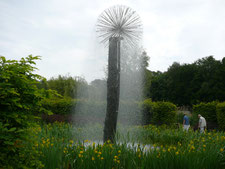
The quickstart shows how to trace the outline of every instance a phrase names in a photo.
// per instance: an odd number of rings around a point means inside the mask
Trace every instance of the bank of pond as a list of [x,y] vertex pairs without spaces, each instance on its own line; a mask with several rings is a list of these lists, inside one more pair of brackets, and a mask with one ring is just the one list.
[[28,151],[20,151],[25,154],[20,154],[21,157],[32,156],[33,158],[33,168],[57,169],[68,169],[72,168],[89,169],[93,168],[100,169],[117,169],[133,169],[137,168],[146,169],[173,169],[177,168],[182,169],[220,169],[225,168],[225,133],[216,131],[207,131],[201,135],[198,131],[189,130],[188,132],[181,130],[183,129],[172,128],[164,125],[158,127],[153,125],[141,126],[128,126],[118,125],[118,131],[116,135],[116,142],[112,143],[109,141],[102,143],[103,131],[103,126],[97,123],[84,126],[77,126],[67,123],[57,123],[42,124],[28,129],[29,137],[26,142],[21,143],[17,145],[22,149],[26,149]]

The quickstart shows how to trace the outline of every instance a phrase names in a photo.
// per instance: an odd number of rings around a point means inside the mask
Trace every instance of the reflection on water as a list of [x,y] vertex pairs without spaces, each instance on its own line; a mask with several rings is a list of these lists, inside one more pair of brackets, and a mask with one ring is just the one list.
[[[133,142],[118,142],[115,144],[121,146],[125,145],[128,149],[138,151],[136,150],[140,149],[144,152],[148,152],[148,151],[156,148],[160,148],[159,147],[155,147],[149,144],[131,143]],[[104,144],[103,141],[95,140],[96,141],[85,140],[83,143],[83,144],[85,147],[92,146],[93,146],[93,144],[97,146],[98,145],[102,145]]]

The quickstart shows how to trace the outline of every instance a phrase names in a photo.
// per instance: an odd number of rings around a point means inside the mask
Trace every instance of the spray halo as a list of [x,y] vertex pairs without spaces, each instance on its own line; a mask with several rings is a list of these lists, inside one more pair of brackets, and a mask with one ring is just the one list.
[[113,37],[118,37],[124,40],[125,43],[132,46],[137,44],[137,42],[141,39],[142,33],[142,25],[141,20],[138,14],[130,8],[126,6],[122,5],[117,5],[109,8],[103,11],[98,18],[96,28],[97,35],[100,40],[101,43],[108,43],[109,39]]

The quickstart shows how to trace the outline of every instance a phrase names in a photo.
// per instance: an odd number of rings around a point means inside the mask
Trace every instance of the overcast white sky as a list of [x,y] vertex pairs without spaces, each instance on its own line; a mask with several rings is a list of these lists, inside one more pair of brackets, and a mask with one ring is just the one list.
[[95,29],[96,20],[103,10],[114,5],[120,4],[128,6],[134,10],[140,15],[143,25],[143,47],[147,52],[150,57],[150,62],[149,69],[155,71],[166,71],[169,66],[174,62],[187,63],[191,63],[200,58],[211,55],[220,60],[225,56],[225,0],[0,0],[0,55],[4,56],[8,59],[19,59],[30,54],[42,56],[42,60],[37,63],[39,70],[39,74],[47,78],[69,74],[72,76],[82,76],[89,82],[97,78],[103,78],[105,69],[107,62],[107,53],[104,53],[103,46],[99,46],[96,38]]

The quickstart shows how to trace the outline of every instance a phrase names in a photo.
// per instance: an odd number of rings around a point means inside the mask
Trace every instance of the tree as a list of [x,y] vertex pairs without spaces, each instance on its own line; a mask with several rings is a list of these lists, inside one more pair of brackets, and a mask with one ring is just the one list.
[[97,101],[105,101],[106,99],[106,80],[96,79],[90,83],[89,88],[89,99],[91,99]]
[[177,63],[175,63],[168,69],[167,74],[167,78],[168,76],[167,83],[167,92],[166,96],[168,100],[180,106],[183,105],[189,105],[191,104],[192,92],[194,86],[192,86],[192,80],[195,75],[196,71],[196,66],[193,64],[185,64],[181,65]]
[[150,57],[148,56],[146,51],[143,51],[142,54],[142,60],[141,64],[142,62],[141,66],[143,70],[143,92],[142,90],[143,94],[143,97],[146,98],[150,97],[149,92],[148,92],[150,89],[152,77],[152,72],[146,68],[150,65],[149,64]]
[[141,48],[138,48],[130,49],[124,45],[121,54],[121,97],[119,97],[123,100],[128,100],[139,101],[143,99],[143,95],[147,89],[147,86],[150,86],[150,81],[151,75],[150,71],[147,70],[148,65],[149,57],[145,51]]
[[152,99],[154,101],[168,101],[167,94],[167,78],[168,78],[166,73],[163,73],[159,71],[157,72],[152,72],[152,77],[150,89],[149,88],[148,94]]
[[73,77],[69,75],[61,76],[63,75],[58,75],[58,77],[56,78],[53,77],[48,80],[47,83],[47,89],[50,89],[55,90],[61,95],[65,97],[74,98],[87,98],[88,96],[88,91],[87,93],[88,85],[85,79],[80,77]]
[[172,102],[180,106],[185,105],[190,106],[197,103],[202,102],[209,102],[217,100],[220,101],[225,101],[225,65],[223,61],[214,60],[213,56],[209,56],[198,60],[191,64],[185,64],[181,65],[178,63],[173,63],[166,72],[162,73],[157,73],[153,72],[153,77],[150,89],[150,95],[153,101],[161,101],[163,100]]
[[43,112],[43,108],[41,106],[41,101],[45,96],[46,93],[44,89],[38,89],[37,85],[40,81],[45,79],[39,75],[33,73],[36,68],[32,66],[35,65],[35,61],[41,58],[38,56],[34,56],[30,55],[24,59],[23,57],[20,61],[12,60],[8,60],[2,56],[0,58],[0,111],[1,109],[0,118],[0,147],[1,151],[0,160],[0,166],[8,166],[5,168],[23,168],[21,162],[26,158],[31,163],[32,156],[30,151],[26,152],[23,158],[19,156],[23,148],[19,148],[23,142],[26,138],[26,129],[31,125],[35,118],[38,113]]
[[214,59],[213,56],[209,56],[209,57],[202,58],[195,62],[198,68],[196,73],[195,78],[193,82],[197,84],[198,89],[196,92],[195,96],[195,100],[203,101],[204,102],[208,102],[216,100],[223,101],[225,98],[224,94],[225,86],[223,80],[224,72],[223,74],[223,69],[224,65],[221,62]]

